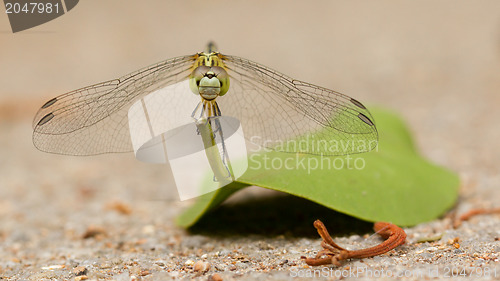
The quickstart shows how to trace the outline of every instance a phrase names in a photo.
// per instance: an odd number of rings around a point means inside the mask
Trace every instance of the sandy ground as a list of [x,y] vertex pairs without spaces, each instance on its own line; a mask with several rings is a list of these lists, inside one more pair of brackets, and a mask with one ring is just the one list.
[[[163,59],[201,51],[208,40],[216,40],[221,51],[254,60],[296,78],[340,91],[366,102],[393,108],[405,118],[412,130],[421,153],[434,162],[456,171],[462,180],[461,196],[456,208],[458,215],[476,207],[499,207],[500,183],[499,167],[500,151],[497,147],[500,131],[496,121],[500,119],[500,2],[484,1],[474,4],[463,1],[422,1],[404,4],[396,1],[359,2],[320,1],[314,4],[284,1],[254,1],[249,5],[218,1],[171,1],[127,2],[109,1],[84,1],[63,17],[20,34],[12,34],[6,16],[0,16],[0,203],[0,278],[6,280],[75,280],[87,277],[92,280],[162,280],[192,278],[203,280],[216,273],[226,280],[285,280],[314,273],[300,259],[301,255],[313,256],[321,246],[311,223],[320,216],[341,245],[351,248],[365,247],[380,242],[377,236],[369,237],[371,224],[338,214],[300,199],[270,193],[260,188],[252,188],[206,217],[189,232],[175,226],[174,218],[192,202],[179,202],[168,166],[139,163],[131,154],[90,157],[70,157],[45,154],[36,150],[31,143],[31,119],[40,105],[53,96],[84,86],[117,77]],[[407,229],[407,244],[383,256],[345,263],[340,267],[317,272],[335,279],[344,274],[346,279],[389,279],[388,272],[405,280],[420,280],[424,277],[444,279],[463,272],[470,279],[493,280],[500,275],[500,215],[485,215],[473,218],[456,229],[451,228],[451,219],[445,217]],[[196,272],[193,265],[198,261],[207,261],[210,266],[208,272]],[[431,237],[436,241],[419,243],[419,239]],[[460,248],[448,242],[458,237]]]

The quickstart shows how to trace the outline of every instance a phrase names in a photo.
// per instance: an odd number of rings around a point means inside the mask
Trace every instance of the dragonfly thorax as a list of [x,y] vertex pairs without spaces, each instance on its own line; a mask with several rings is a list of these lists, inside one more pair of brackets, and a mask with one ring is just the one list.
[[193,93],[200,95],[204,99],[209,101],[215,99],[219,96],[223,96],[228,91],[229,85],[229,77],[227,73],[224,68],[217,66],[210,67],[206,66],[199,66],[191,73],[190,78],[190,87]]

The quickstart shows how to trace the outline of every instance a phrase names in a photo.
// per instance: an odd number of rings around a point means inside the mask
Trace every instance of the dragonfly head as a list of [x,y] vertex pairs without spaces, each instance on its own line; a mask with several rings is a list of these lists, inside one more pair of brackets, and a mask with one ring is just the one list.
[[194,94],[200,95],[203,99],[208,100],[213,100],[219,96],[223,96],[228,91],[229,85],[229,77],[227,73],[224,68],[217,66],[210,67],[202,65],[196,68],[191,74],[189,80],[190,87]]

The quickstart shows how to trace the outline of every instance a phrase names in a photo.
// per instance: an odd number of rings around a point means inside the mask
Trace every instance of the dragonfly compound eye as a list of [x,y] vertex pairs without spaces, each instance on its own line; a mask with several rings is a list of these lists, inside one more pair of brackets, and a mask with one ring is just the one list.
[[215,75],[220,82],[221,86],[220,87],[220,91],[219,96],[222,96],[227,93],[230,84],[229,81],[229,76],[225,69],[221,67],[215,66],[211,68],[211,70]]
[[227,73],[223,68],[219,67],[214,67],[200,66],[194,70],[190,76],[190,87],[193,93],[201,95],[204,99],[209,100],[213,100],[218,96],[222,96],[228,91],[229,85],[229,77]]
[[190,74],[189,79],[189,83],[191,91],[195,94],[198,95],[200,94],[199,89],[200,82],[201,80],[210,69],[210,67],[206,66],[199,66]]

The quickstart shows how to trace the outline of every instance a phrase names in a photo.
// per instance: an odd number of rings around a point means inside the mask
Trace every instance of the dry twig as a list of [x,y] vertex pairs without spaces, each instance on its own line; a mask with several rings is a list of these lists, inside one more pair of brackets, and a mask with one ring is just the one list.
[[374,231],[387,240],[376,246],[364,249],[350,251],[339,246],[332,239],[323,223],[319,220],[315,220],[314,225],[323,240],[321,244],[323,248],[314,258],[310,258],[302,257],[309,266],[316,266],[332,264],[338,266],[340,265],[340,261],[355,258],[364,258],[376,256],[387,252],[405,243],[406,237],[404,230],[393,224],[385,222],[378,222],[374,224]]

